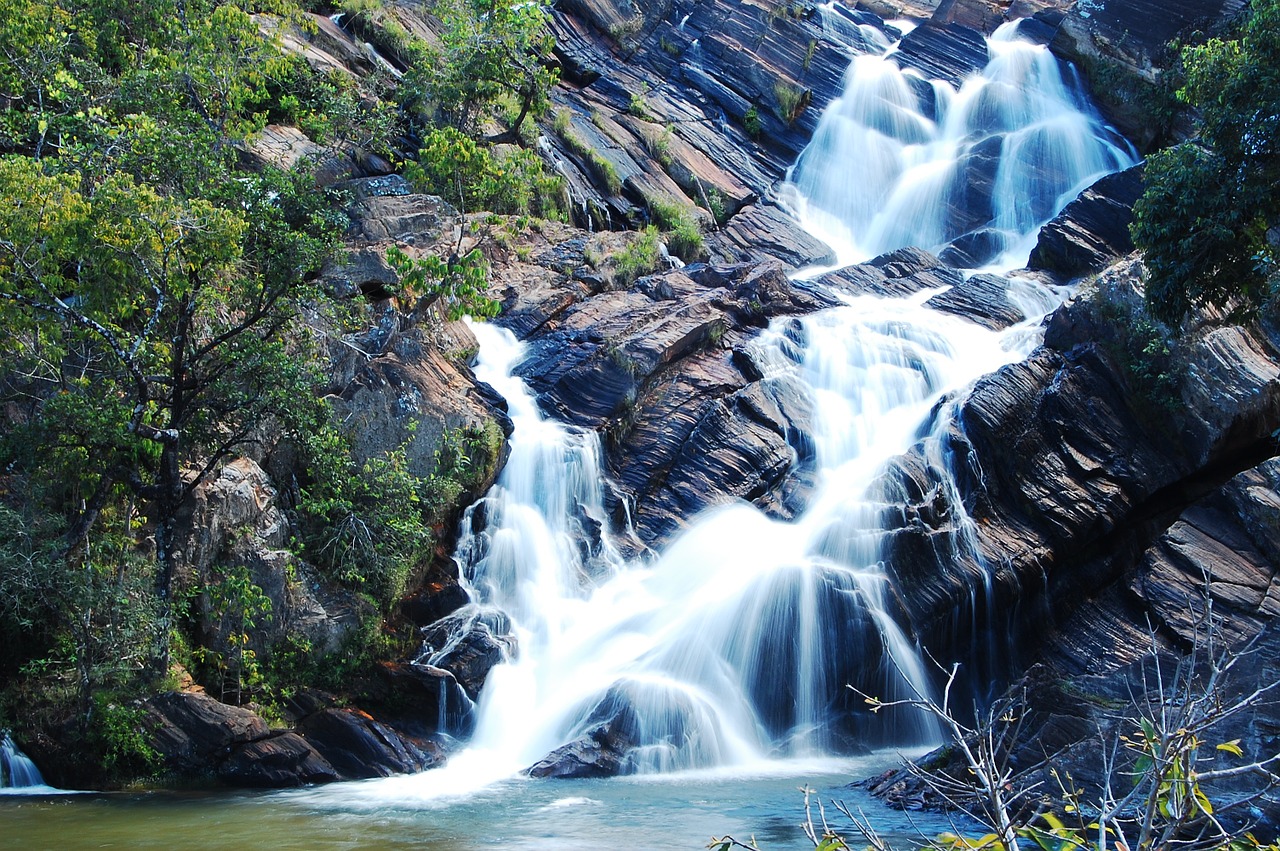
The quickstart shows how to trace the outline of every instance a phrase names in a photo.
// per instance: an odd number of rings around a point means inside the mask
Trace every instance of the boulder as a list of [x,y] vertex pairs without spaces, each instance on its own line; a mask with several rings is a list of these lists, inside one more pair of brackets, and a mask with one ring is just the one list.
[[376,714],[379,720],[391,726],[401,735],[412,737],[415,742],[430,742],[434,745],[416,745],[429,754],[453,738],[469,735],[474,725],[474,704],[451,672],[424,664],[383,662],[379,664],[375,680],[361,697],[363,705]]
[[182,776],[197,776],[209,774],[238,747],[269,737],[271,730],[264,720],[250,710],[221,703],[210,696],[200,693],[169,692],[152,698],[144,703],[146,714],[145,726],[151,731],[150,744],[160,754],[167,768]]
[[490,670],[497,665],[515,657],[517,644],[509,617],[497,609],[472,605],[465,607],[422,629],[423,649],[418,663],[450,672],[473,701],[477,699]]
[[334,769],[306,740],[296,733],[286,732],[239,746],[218,766],[218,777],[230,785],[241,787],[272,788],[294,787],[314,783],[332,782],[342,779]]
[[913,30],[902,39],[894,56],[901,67],[916,69],[927,79],[944,80],[958,89],[963,79],[985,67],[989,57],[984,33],[957,23],[939,24],[930,23]]
[[408,738],[391,727],[358,710],[329,708],[310,715],[299,725],[298,731],[315,750],[326,761],[345,779],[361,779],[411,773],[433,767],[443,760],[443,751],[436,742]]
[[1009,281],[999,276],[987,274],[979,274],[969,276],[946,291],[929,299],[925,304],[938,311],[959,316],[990,329],[998,330],[1009,327],[1022,321],[1026,318],[1022,310],[1009,299]]
[[732,218],[725,227],[709,236],[708,241],[713,260],[726,263],[757,262],[767,257],[777,258],[790,270],[835,264],[836,258],[833,250],[824,243],[808,234],[791,215],[776,205],[764,203],[750,206]]

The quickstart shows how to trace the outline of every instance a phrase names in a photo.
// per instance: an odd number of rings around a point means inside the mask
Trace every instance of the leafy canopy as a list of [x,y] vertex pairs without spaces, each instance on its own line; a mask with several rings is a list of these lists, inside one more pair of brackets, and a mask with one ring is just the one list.
[[1133,240],[1144,252],[1149,275],[1146,298],[1154,316],[1175,323],[1196,306],[1235,304],[1246,311],[1256,309],[1270,294],[1277,279],[1280,248],[1267,232],[1280,224],[1280,0],[1257,0],[1235,38],[1218,38],[1182,50],[1187,82],[1177,95],[1203,114],[1201,138],[1151,155],[1147,165],[1147,190],[1134,209]]

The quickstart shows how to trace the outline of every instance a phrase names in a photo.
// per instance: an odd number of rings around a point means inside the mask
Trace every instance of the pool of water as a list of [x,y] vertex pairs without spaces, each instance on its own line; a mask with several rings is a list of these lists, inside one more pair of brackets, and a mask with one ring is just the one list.
[[800,827],[805,818],[802,786],[812,788],[837,826],[841,817],[830,809],[832,799],[865,809],[880,831],[913,842],[951,827],[936,816],[910,815],[884,808],[849,782],[892,765],[896,755],[881,754],[849,760],[773,764],[749,775],[725,771],[601,780],[541,781],[515,777],[462,797],[423,795],[418,777],[403,777],[278,792],[148,792],[144,793],[0,795],[0,849],[141,849],[183,846],[207,849],[321,849],[408,848],[447,851],[493,847],[508,849],[699,849],[713,837],[731,834],[744,841],[753,836],[765,851],[810,848]]

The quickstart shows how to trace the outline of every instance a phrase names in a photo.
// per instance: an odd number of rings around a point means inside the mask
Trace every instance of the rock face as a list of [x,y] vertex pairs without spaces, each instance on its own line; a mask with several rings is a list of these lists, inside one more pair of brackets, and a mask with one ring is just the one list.
[[471,700],[476,700],[489,672],[494,666],[515,656],[517,647],[516,640],[511,633],[512,625],[509,617],[501,611],[475,606],[467,606],[439,620],[423,629],[423,652],[420,663],[449,672],[464,689]]
[[1100,271],[1135,250],[1128,230],[1133,218],[1133,206],[1143,192],[1143,165],[1137,165],[1125,171],[1102,178],[1073,201],[1056,217],[1042,228],[1036,245],[1029,258],[1028,269],[1048,271],[1069,279]]
[[626,291],[609,290],[584,267],[569,268],[537,293],[523,289],[499,321],[518,327],[534,327],[528,357],[518,369],[546,408],[564,421],[605,433],[607,460],[626,497],[634,501],[633,517],[640,539],[651,546],[664,540],[699,509],[737,497],[751,500],[779,516],[791,516],[802,501],[812,466],[808,400],[787,378],[765,378],[747,348],[748,339],[773,316],[805,313],[834,304],[829,295],[788,279],[777,261],[763,264],[695,265],[642,278]]
[[[1151,706],[1176,706],[1177,692],[1159,692],[1156,668],[1169,688],[1190,686],[1194,696],[1205,681],[1184,679],[1190,673],[1205,674],[1207,614],[1214,613],[1216,653],[1232,647],[1239,655],[1212,707],[1233,701],[1277,683],[1280,654],[1280,563],[1276,559],[1276,529],[1280,527],[1280,459],[1271,459],[1241,473],[1193,504],[1110,584],[1090,597],[1041,645],[1036,662],[1022,682],[1024,733],[1011,747],[1010,764],[1023,783],[1052,782],[1048,767],[1070,777],[1088,803],[1105,778],[1099,735],[1113,741],[1132,732]],[[1228,768],[1243,761],[1264,759],[1280,750],[1280,705],[1269,695],[1212,726],[1205,737],[1214,742],[1236,741],[1245,757],[1239,761],[1220,751],[1200,770]],[[1257,791],[1256,778],[1248,774],[1204,780],[1204,790],[1220,808],[1219,816],[1234,828],[1244,819],[1262,836],[1276,834],[1280,804],[1273,791],[1262,795],[1246,813],[1222,808],[1222,804]],[[944,803],[906,771],[892,771],[868,783],[873,794],[900,808],[941,807]],[[924,759],[957,776],[965,768],[937,751]],[[1199,647],[1195,663],[1189,653]]]
[[442,758],[441,748],[433,742],[414,741],[365,713],[355,710],[329,708],[313,714],[304,719],[298,728],[306,740],[344,779],[361,779],[417,772],[435,766]]
[[[1173,382],[1155,383],[1126,352],[1144,349],[1126,336],[1132,324],[1124,298],[1132,298],[1141,267],[1131,262],[1113,268],[1100,282],[1108,298],[1068,304],[1050,320],[1045,345],[1026,360],[980,380],[963,404],[949,443],[956,456],[960,505],[949,504],[940,471],[931,470],[921,447],[890,467],[883,482],[886,497],[904,505],[891,511],[885,562],[900,584],[915,628],[929,643],[950,644],[975,622],[1008,637],[999,643],[1039,647],[1076,602],[1114,582],[1140,550],[1196,495],[1212,487],[1271,449],[1270,433],[1280,421],[1280,372],[1275,341],[1262,330],[1207,324],[1193,334],[1177,357],[1185,370]],[[970,532],[977,550],[957,544]],[[991,591],[970,597],[972,587]]]
[[[142,727],[171,777],[192,780],[215,778],[232,786],[274,788],[385,776],[422,770],[443,761],[444,749],[434,736],[434,719],[416,718],[417,733],[406,732],[407,726],[390,724],[361,711],[327,706],[328,698],[301,697],[294,705],[304,710],[295,730],[272,729],[253,710],[224,704],[205,694],[173,692],[159,695],[145,703]],[[400,704],[409,707],[413,694],[407,690]],[[430,708],[433,712],[441,701],[433,695]]]
[[226,653],[230,634],[242,632],[243,624],[231,624],[225,606],[209,591],[224,579],[227,570],[242,568],[270,603],[270,618],[259,618],[250,632],[250,648],[264,660],[270,657],[273,648],[287,636],[302,639],[321,655],[338,652],[370,607],[357,594],[320,581],[314,569],[286,548],[293,530],[279,504],[279,494],[267,473],[251,459],[238,457],[224,466],[217,477],[207,480],[193,494],[185,551],[192,586],[201,589],[194,602],[203,633],[202,644]]

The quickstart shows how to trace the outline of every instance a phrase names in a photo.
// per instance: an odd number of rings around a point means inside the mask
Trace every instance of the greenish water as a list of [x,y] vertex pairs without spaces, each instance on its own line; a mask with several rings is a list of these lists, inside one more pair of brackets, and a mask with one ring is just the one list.
[[[0,796],[0,848],[9,849],[264,849],[419,849],[423,851],[458,851],[488,847],[512,849],[698,849],[727,832],[744,841],[754,835],[763,850],[810,848],[800,828],[804,817],[802,785],[815,789],[825,803],[834,798],[865,809],[883,831],[910,838],[919,835],[906,815],[882,807],[859,790],[846,787],[850,780],[880,770],[894,758],[884,755],[851,761],[774,765],[767,774],[752,776],[699,773],[657,778],[567,781],[506,780],[464,797],[423,797],[413,776],[271,793],[172,793]],[[918,821],[916,825],[931,833],[947,827],[935,819]]]

